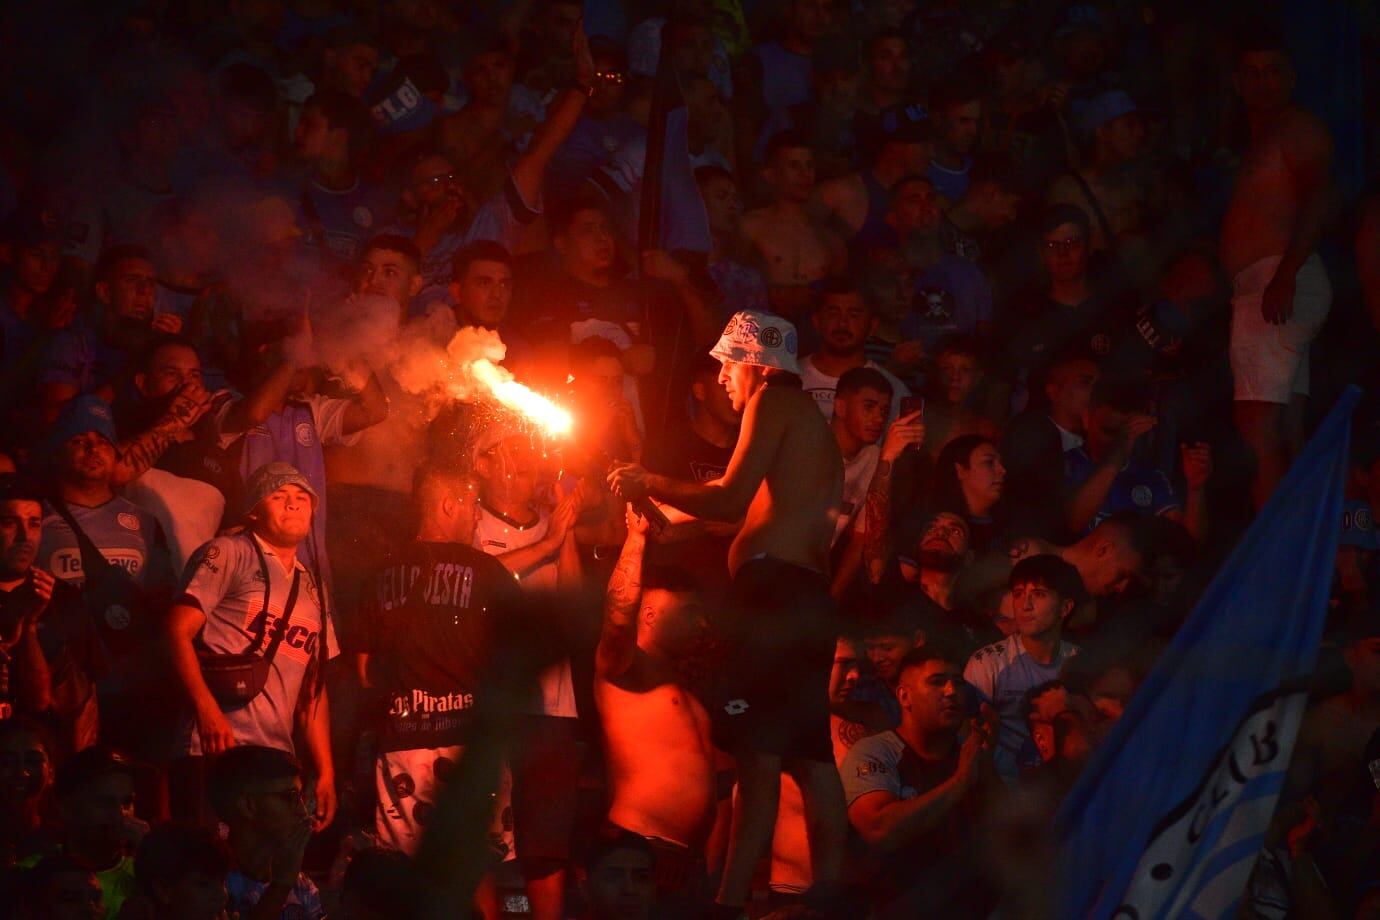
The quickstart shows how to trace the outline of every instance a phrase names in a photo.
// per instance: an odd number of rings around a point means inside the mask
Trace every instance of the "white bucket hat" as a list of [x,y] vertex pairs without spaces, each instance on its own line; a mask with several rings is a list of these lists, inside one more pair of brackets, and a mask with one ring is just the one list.
[[718,342],[709,354],[723,362],[728,361],[776,369],[798,375],[800,371],[797,359],[798,338],[795,326],[783,317],[754,310],[743,310],[734,314],[727,324]]

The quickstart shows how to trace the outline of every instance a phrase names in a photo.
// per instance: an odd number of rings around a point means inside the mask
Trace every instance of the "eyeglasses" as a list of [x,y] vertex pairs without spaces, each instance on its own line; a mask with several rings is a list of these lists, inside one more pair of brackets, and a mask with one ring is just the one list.
[[458,183],[460,180],[458,174],[451,172],[418,180],[416,184],[424,186],[437,186],[454,182]]
[[596,71],[594,75],[596,80],[606,83],[617,85],[622,85],[626,82],[626,78],[622,73],[614,71]]
[[1055,252],[1061,254],[1065,254],[1075,251],[1083,246],[1085,242],[1084,238],[1080,236],[1076,236],[1060,240],[1045,240],[1044,245],[1047,251]]

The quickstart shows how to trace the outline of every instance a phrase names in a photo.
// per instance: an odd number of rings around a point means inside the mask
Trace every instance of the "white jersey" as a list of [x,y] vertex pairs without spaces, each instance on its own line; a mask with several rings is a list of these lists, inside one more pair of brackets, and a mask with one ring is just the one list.
[[[475,546],[487,554],[497,556],[528,547],[544,539],[549,529],[549,514],[544,510],[539,511],[538,520],[525,527],[518,526],[482,506],[475,536]],[[547,668],[539,675],[540,695],[527,710],[531,713],[574,718],[577,713],[570,663],[567,658]],[[537,567],[519,580],[525,592],[557,590],[557,565],[554,560]]]
[[[839,378],[827,375],[816,367],[812,355],[802,359],[799,364],[803,390],[812,396],[826,419],[832,420],[834,404]],[[892,397],[888,423],[899,417],[901,400],[911,395],[910,390],[896,377],[872,361],[867,361],[864,366],[879,371],[892,386]]]

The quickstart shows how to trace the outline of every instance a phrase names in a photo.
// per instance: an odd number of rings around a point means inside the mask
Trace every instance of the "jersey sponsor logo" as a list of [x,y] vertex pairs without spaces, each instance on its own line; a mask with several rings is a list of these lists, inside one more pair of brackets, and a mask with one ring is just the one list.
[[393,694],[388,715],[395,718],[406,718],[420,716],[424,718],[434,715],[469,710],[476,704],[473,693],[448,693],[434,694],[418,689]]
[[[316,652],[319,636],[319,622],[308,623],[300,622],[299,617],[303,612],[300,606],[294,612],[280,645],[280,653],[301,663],[307,663]],[[267,625],[261,625],[265,612],[261,610],[249,617],[244,629],[251,635],[256,635],[261,627],[267,636],[272,637],[278,627],[278,622],[281,616],[281,610],[270,609],[267,613]]]
[[[68,547],[55,551],[50,558],[48,568],[58,577],[68,581],[76,580],[84,578],[80,548]],[[132,576],[137,577],[141,571],[145,558],[142,551],[122,548],[102,548],[101,552],[109,563],[122,567]]]
[[1149,508],[1153,501],[1153,492],[1149,486],[1140,484],[1133,487],[1131,491],[1131,500],[1137,506],[1143,508]]
[[498,549],[508,549],[507,543],[495,540],[489,539],[482,541],[482,547],[494,547]]
[[137,532],[141,529],[141,525],[138,516],[129,512],[121,512],[117,514],[117,523],[122,527],[128,530]]
[[303,421],[298,423],[294,429],[294,435],[298,444],[304,447],[311,447],[315,440],[315,436],[313,428],[310,422]]
[[692,477],[698,482],[705,483],[722,478],[726,473],[726,467],[714,464],[709,464],[692,461],[689,465]]

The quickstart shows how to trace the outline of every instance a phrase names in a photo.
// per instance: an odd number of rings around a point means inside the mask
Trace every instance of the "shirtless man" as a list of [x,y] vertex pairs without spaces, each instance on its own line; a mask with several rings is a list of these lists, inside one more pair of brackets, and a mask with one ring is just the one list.
[[830,744],[828,683],[834,644],[833,609],[829,594],[829,552],[842,490],[842,461],[832,432],[810,396],[799,388],[795,329],[790,322],[769,314],[741,311],[730,320],[712,354],[723,363],[720,379],[743,418],[741,434],[725,476],[707,484],[653,475],[636,465],[616,464],[609,477],[610,486],[628,502],[649,496],[695,517],[724,521],[746,519],[728,554],[734,581],[731,604],[739,620],[727,625],[730,646],[721,703],[712,709],[716,743],[736,756],[740,795],[735,805],[728,854],[717,901],[724,916],[738,917],[747,899],[753,872],[773,836],[783,768],[801,787],[809,820],[816,885],[822,894],[838,887],[847,820]]
[[1325,320],[1333,297],[1325,268],[1314,250],[1329,210],[1332,185],[1329,174],[1333,143],[1321,120],[1290,102],[1296,78],[1280,38],[1262,34],[1240,46],[1232,82],[1244,102],[1250,124],[1251,144],[1243,159],[1221,233],[1221,261],[1233,281],[1233,313],[1230,354],[1235,386],[1235,424],[1257,459],[1251,497],[1259,509],[1287,470],[1292,452],[1301,447],[1304,408],[1309,390],[1309,346]]
[[878,149],[871,167],[822,183],[817,189],[817,206],[834,221],[836,227],[845,231],[850,242],[888,236],[887,218],[890,207],[890,191],[898,180],[908,175],[925,174],[934,152],[933,134],[928,121],[915,122],[903,121],[889,134],[880,139]]
[[660,858],[682,857],[689,869],[702,871],[704,847],[714,823],[716,811],[716,771],[709,716],[701,702],[686,687],[676,662],[693,652],[707,625],[693,578],[676,569],[642,570],[647,541],[647,521],[629,509],[627,513],[627,537],[607,588],[603,627],[595,659],[594,699],[602,721],[611,799],[608,822],[663,844]]
[[1345,663],[1352,676],[1352,689],[1324,701],[1308,712],[1302,725],[1286,782],[1285,800],[1298,800],[1309,794],[1317,796],[1325,820],[1333,818],[1352,788],[1351,777],[1371,736],[1380,726],[1380,619],[1362,614],[1350,623],[1343,651]]
[[842,270],[847,259],[844,241],[834,232],[812,217],[807,208],[815,185],[814,154],[805,138],[791,132],[782,132],[773,136],[766,148],[764,173],[774,192],[775,200],[771,205],[745,213],[741,230],[760,262],[769,288],[769,301],[775,311],[796,321],[804,318],[812,301],[809,284]]

